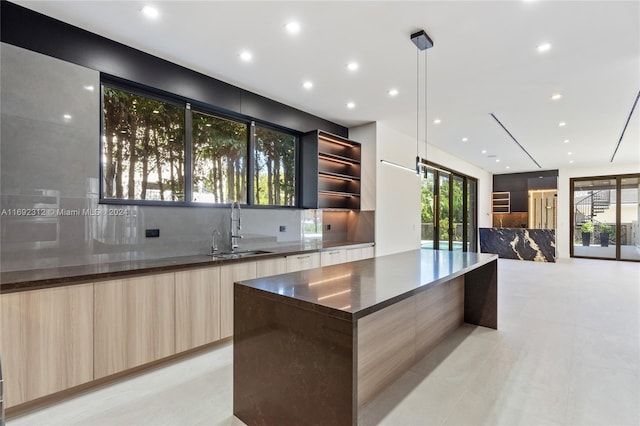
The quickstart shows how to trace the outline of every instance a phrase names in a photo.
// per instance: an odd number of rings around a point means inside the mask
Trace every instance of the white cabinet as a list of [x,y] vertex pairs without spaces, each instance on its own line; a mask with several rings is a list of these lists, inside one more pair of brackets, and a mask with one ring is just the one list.
[[374,249],[371,245],[370,247],[356,248],[347,249],[346,252],[347,261],[350,262],[366,259],[374,257]]
[[343,249],[333,249],[335,250],[323,251],[321,254],[321,266],[326,266],[343,263],[347,262],[347,250]]
[[320,253],[303,253],[305,254],[294,255],[286,257],[287,267],[287,272],[294,272],[309,269],[320,267],[321,263]]

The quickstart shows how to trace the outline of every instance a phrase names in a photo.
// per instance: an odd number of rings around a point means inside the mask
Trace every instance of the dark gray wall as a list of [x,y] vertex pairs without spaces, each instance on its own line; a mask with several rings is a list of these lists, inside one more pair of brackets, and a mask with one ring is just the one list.
[[0,13],[0,33],[1,41],[37,52],[165,92],[218,109],[304,133],[316,129],[320,129],[346,137],[349,129],[332,122],[218,80],[87,31],[6,1],[2,1]]
[[557,184],[558,170],[543,171],[507,174],[493,175],[493,192],[510,192],[511,212],[528,212],[528,190],[533,189],[557,189]]

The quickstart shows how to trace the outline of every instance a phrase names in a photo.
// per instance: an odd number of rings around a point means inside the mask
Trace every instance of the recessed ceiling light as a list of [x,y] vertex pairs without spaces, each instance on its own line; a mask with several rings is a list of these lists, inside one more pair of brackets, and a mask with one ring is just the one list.
[[389,96],[396,96],[400,93],[399,92],[397,89],[393,88],[388,91]]
[[252,54],[248,51],[242,51],[239,56],[243,60],[247,62],[252,60]]
[[569,139],[565,139],[563,142],[563,143],[567,144],[571,141]]
[[311,89],[313,87],[313,83],[310,81],[306,81],[303,83],[303,87],[306,89]]
[[349,102],[346,104],[347,108],[351,109],[355,108],[356,104],[353,102]]
[[148,18],[155,19],[159,16],[159,12],[158,9],[152,6],[148,5],[147,5],[143,7],[141,11],[144,15],[148,17]]
[[295,22],[289,22],[285,27],[289,33],[290,33],[294,34],[299,32],[300,31],[300,27],[299,23]]
[[462,140],[462,142],[467,142],[468,140],[468,138],[467,137],[463,137]]
[[84,89],[88,91],[94,91],[94,86],[92,85],[87,85],[83,87],[85,88]]
[[436,124],[440,124],[441,122],[441,120],[439,119],[434,119],[433,123]]
[[358,63],[354,62],[350,62],[347,64],[347,68],[351,71],[356,71],[359,67]]
[[574,163],[574,160],[569,160],[569,163],[572,164]]
[[550,50],[552,46],[550,43],[546,42],[537,46],[538,53],[539,52],[545,52]]
[[569,152],[566,154],[571,155],[572,155],[572,152]]
[[507,166],[504,168],[509,169],[510,169],[510,166]]
[[69,120],[73,117],[69,114],[64,114],[63,117],[65,120]]
[[559,122],[558,125],[559,127],[563,127],[566,126],[566,122]]
[[494,160],[498,163],[499,161],[500,163],[500,159],[499,159]]
[[482,154],[486,154],[488,152],[486,150],[482,150],[481,152]]
[[560,94],[553,94],[551,97],[551,99],[555,101],[556,100],[560,100],[562,97],[562,95]]

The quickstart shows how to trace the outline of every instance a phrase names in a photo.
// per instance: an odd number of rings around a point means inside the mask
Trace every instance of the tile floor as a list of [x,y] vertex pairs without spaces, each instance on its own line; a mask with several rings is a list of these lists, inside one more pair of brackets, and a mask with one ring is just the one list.
[[[640,425],[640,264],[580,259],[562,260],[554,264],[499,259],[499,331],[469,326],[461,327],[365,408],[358,422],[363,425]],[[214,349],[111,385],[100,388],[33,413],[9,420],[7,426],[33,425],[243,425],[232,414],[232,345],[227,343]]]

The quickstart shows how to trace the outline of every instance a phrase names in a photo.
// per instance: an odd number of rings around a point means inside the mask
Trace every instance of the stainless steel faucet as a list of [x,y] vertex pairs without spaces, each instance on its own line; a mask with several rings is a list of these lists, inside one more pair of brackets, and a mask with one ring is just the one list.
[[211,247],[211,254],[215,254],[218,250],[218,248],[216,236],[220,237],[220,232],[216,229],[214,228],[212,232]]
[[231,203],[230,226],[230,243],[231,251],[234,252],[238,247],[238,239],[244,238],[240,235],[241,225],[241,210],[239,202],[235,201]]

